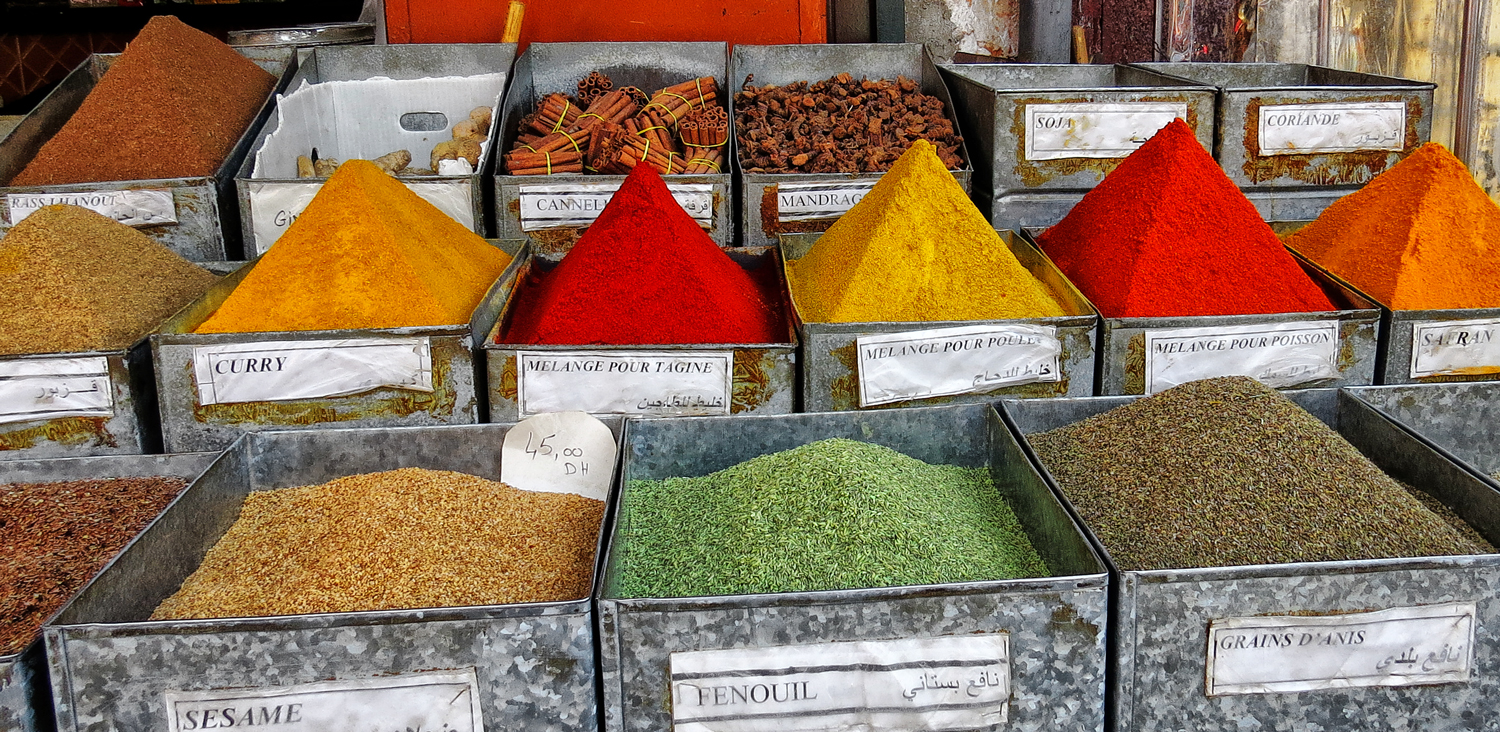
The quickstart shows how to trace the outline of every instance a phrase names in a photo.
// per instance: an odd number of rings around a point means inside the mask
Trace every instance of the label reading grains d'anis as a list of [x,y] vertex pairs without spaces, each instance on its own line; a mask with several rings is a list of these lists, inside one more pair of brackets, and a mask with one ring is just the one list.
[[622,351],[532,352],[522,351],[517,354],[518,410],[522,416],[559,411],[581,411],[598,415],[664,416],[729,415],[733,372],[733,353],[729,351]]
[[194,347],[193,366],[200,405],[325,398],[357,394],[379,388],[389,388],[432,393],[433,389],[430,339],[426,337],[300,341],[273,341]]
[[833,183],[813,183],[781,184],[777,186],[777,220],[782,223],[817,220],[837,219],[862,200],[875,184],[876,180],[858,181],[845,181]]
[[1177,118],[1188,119],[1187,103],[1161,102],[1120,102],[1116,103],[1083,103],[1029,104],[1025,105],[1025,160],[1048,160],[1078,158],[1125,158],[1157,132]]
[[[623,182],[601,182],[551,185],[523,185],[518,188],[519,215],[522,230],[528,232],[552,228],[588,227],[599,215]],[[713,228],[713,184],[674,184],[666,186],[674,199],[702,228]]]
[[452,732],[484,732],[475,669],[420,673],[368,679],[217,691],[165,691],[170,732],[196,732],[214,729],[262,729],[280,732],[410,732],[414,730]]
[[0,360],[0,424],[78,416],[91,417],[113,417],[113,395],[107,357],[79,357],[66,358]]
[[1320,321],[1243,326],[1216,326],[1193,328],[1148,330],[1145,335],[1145,393],[1149,395],[1192,381],[1230,375],[1250,376],[1273,388],[1289,388],[1338,377],[1338,322]]
[[19,223],[32,213],[48,205],[72,205],[88,209],[128,226],[137,227],[168,225],[178,223],[172,191],[163,189],[117,190],[43,193],[21,193],[7,194],[8,219],[11,226]]
[[856,339],[861,407],[865,407],[913,399],[983,392],[1001,387],[1040,382],[1056,382],[1061,379],[1060,368],[1061,345],[1052,326],[1016,324],[1010,325],[957,327],[865,336]]
[[1258,153],[1263,156],[1370,151],[1400,151],[1404,149],[1406,136],[1406,102],[1381,102],[1300,104],[1263,106],[1258,108]]
[[1481,319],[1477,320],[1417,322],[1413,324],[1411,378],[1452,375],[1474,375],[1500,373],[1500,319]]

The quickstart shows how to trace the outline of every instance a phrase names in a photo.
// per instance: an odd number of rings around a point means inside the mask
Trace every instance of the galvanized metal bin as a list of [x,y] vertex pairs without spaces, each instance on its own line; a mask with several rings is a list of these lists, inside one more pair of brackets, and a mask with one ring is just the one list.
[[[400,44],[396,45],[319,47],[301,52],[300,67],[288,84],[288,94],[304,85],[336,81],[355,81],[381,77],[399,81],[433,77],[508,74],[515,57],[516,44]],[[267,121],[240,165],[234,169],[239,208],[239,226],[243,233],[246,258],[251,258],[267,250],[322,186],[322,180],[290,177],[256,177],[256,154],[264,148],[267,138],[278,129],[279,112]],[[404,176],[399,179],[418,195],[427,195],[446,203],[451,199],[466,199],[467,221],[461,216],[456,219],[483,237],[489,230],[485,189],[486,171],[495,155],[499,113],[498,102],[509,79],[508,75],[497,87],[488,142],[475,171],[469,175],[427,176]],[[437,141],[450,140],[449,128],[458,121],[446,119],[442,129],[432,131]],[[425,168],[429,161],[414,156],[410,168]],[[388,110],[394,115],[424,110]],[[411,130],[431,127],[405,127]]]
[[[842,73],[874,80],[902,76],[919,82],[921,93],[939,98],[956,131],[961,129],[954,100],[926,49],[920,44],[874,44],[787,45],[773,46],[736,45],[730,61],[731,94],[739,92],[747,82],[755,86],[788,84],[801,81],[818,82]],[[844,211],[865,194],[883,174],[877,173],[780,174],[748,173],[736,146],[735,167],[740,186],[739,216],[742,233],[739,238],[742,246],[775,246],[778,234],[825,231]],[[806,219],[782,210],[784,201],[800,193],[817,192],[827,200],[819,206],[830,218]],[[952,171],[956,180],[968,192],[976,162],[966,139],[959,149],[965,163],[964,169]]]
[[502,441],[511,424],[447,427],[266,432],[244,435],[145,532],[48,625],[46,631],[59,731],[68,732],[188,728],[168,707],[172,693],[217,690],[253,703],[256,696],[326,681],[358,683],[383,677],[396,682],[424,671],[471,672],[484,731],[583,732],[596,729],[597,708],[591,599],[558,602],[183,621],[149,621],[158,604],[175,592],[234,521],[249,492],[321,483],[348,475],[414,467],[456,471],[498,480]]
[[[551,93],[577,94],[577,82],[594,70],[609,76],[615,87],[636,86],[648,94],[665,87],[705,76],[714,76],[720,90],[718,103],[728,109],[727,44],[720,42],[592,42],[588,43],[534,43],[518,58],[506,99],[498,138],[503,144],[497,155],[502,156],[514,146],[520,120],[535,109],[542,98]],[[530,238],[537,251],[551,253],[565,251],[600,213],[608,199],[626,178],[622,175],[568,174],[525,176],[509,176],[497,156],[493,180],[497,235],[503,238]],[[727,149],[721,173],[664,176],[669,189],[720,246],[734,245],[735,229],[730,162],[732,152]]]
[[[979,640],[981,634],[1009,633],[1009,688],[1004,690],[1006,717],[998,729],[1103,730],[1104,722],[1106,579],[1101,562],[990,407],[972,404],[892,410],[755,417],[634,420],[627,423],[615,522],[598,601],[600,662],[605,731],[643,732],[668,729],[673,723],[671,666],[674,655],[693,651],[790,647],[834,642],[957,637]],[[632,521],[629,481],[703,475],[764,455],[835,436],[883,445],[930,463],[989,468],[995,482],[1054,576],[1035,579],[761,595],[678,598],[623,598],[617,592],[620,531]]]
[[[211,453],[189,454],[140,456],[121,456],[9,461],[0,464],[0,484],[33,483],[128,477],[178,477],[193,480],[218,456]],[[44,642],[40,630],[35,639],[22,652],[0,657],[0,732],[49,732],[54,729],[53,709]]]
[[136,207],[158,214],[171,213],[176,222],[162,225],[147,225],[143,219],[126,219],[126,223],[142,223],[135,228],[191,261],[242,259],[233,177],[250,149],[256,133],[271,114],[275,94],[285,89],[297,67],[294,48],[245,48],[236,50],[278,78],[277,86],[214,173],[206,177],[84,183],[49,186],[13,186],[9,184],[73,115],[119,54],[95,54],[79,66],[32,111],[9,136],[0,141],[0,236],[14,225],[10,212],[13,198],[44,194],[57,197],[57,203],[72,203],[97,210],[120,213]]
[[1214,153],[1228,176],[1241,187],[1267,221],[1312,220],[1336,199],[1355,190],[1431,138],[1434,84],[1305,64],[1176,62],[1134,64],[1138,67],[1218,86],[1219,99]]
[[972,150],[976,180],[974,199],[998,228],[1049,226],[1061,220],[1084,195],[1119,165],[1120,161],[1174,117],[1183,118],[1207,149],[1213,144],[1215,92],[1211,87],[1122,65],[1016,64],[943,65],[943,74],[952,89],[965,138]]
[[1349,388],[1345,391],[1416,435],[1499,491],[1500,481],[1495,476],[1500,473],[1500,384],[1491,382],[1466,384],[1422,384]]
[[[1090,529],[1090,537],[1109,563],[1112,581],[1110,686],[1113,729],[1134,732],[1247,729],[1355,729],[1372,732],[1420,729],[1433,732],[1486,729],[1493,720],[1494,700],[1500,697],[1500,554],[1144,571],[1121,571]],[[1265,620],[1264,616],[1303,616],[1289,622],[1377,611],[1447,604],[1474,603],[1471,672],[1468,680],[1432,685],[1397,687],[1370,686],[1285,693],[1225,693],[1207,696],[1209,624],[1233,618]],[[1388,474],[1435,496],[1493,543],[1500,540],[1500,494],[1354,398],[1331,388],[1290,392],[1286,395],[1331,426]],[[1106,398],[1002,401],[1000,409],[1008,425],[1023,436],[1065,426],[1140,398]],[[1043,466],[1048,482],[1063,495]]]
[[[1029,397],[1092,396],[1095,376],[1095,340],[1099,317],[1097,311],[1035,245],[1011,231],[998,232],[1020,262],[1064,310],[1063,316],[989,321],[838,323],[806,322],[792,297],[797,331],[803,350],[800,372],[801,410],[813,412],[987,401],[1001,395]],[[861,375],[860,339],[921,331],[920,341],[910,341],[907,346],[947,343],[955,339],[967,341],[975,337],[974,328],[993,325],[998,331],[986,335],[1021,341],[1022,350],[995,351],[994,355],[1009,358],[986,365],[986,374],[973,374],[971,386],[958,393],[895,399],[874,385],[867,389]],[[790,262],[803,258],[820,234],[785,234],[780,236],[783,261]],[[1031,339],[1054,340],[1061,348],[1054,356],[1036,353]],[[900,387],[913,388],[914,383],[900,383]],[[1026,333],[1038,329],[1051,332]]]

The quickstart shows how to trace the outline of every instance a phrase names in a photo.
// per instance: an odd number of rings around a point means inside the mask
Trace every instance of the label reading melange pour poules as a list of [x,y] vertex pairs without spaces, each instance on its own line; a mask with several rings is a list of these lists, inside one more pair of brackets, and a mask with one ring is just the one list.
[[1413,326],[1410,378],[1453,375],[1474,375],[1500,373],[1500,319],[1480,319],[1476,320],[1415,322]]
[[73,358],[0,360],[0,424],[68,417],[108,417],[114,415],[112,390],[107,357],[77,357]]
[[1120,102],[1116,103],[1083,103],[1029,104],[1025,105],[1025,136],[1024,147],[1026,160],[1047,160],[1077,158],[1124,158],[1177,117],[1187,120],[1187,103],[1161,102]]
[[165,691],[169,732],[193,732],[223,728],[307,732],[484,732],[476,671],[469,669],[458,671],[427,672],[358,680],[217,691]]
[[[522,230],[528,232],[551,228],[586,227],[593,223],[622,183],[618,182],[600,182],[551,185],[523,185],[518,188],[519,213]],[[713,228],[713,184],[680,184],[667,184],[670,194],[699,225],[705,228]]]
[[1406,130],[1406,103],[1396,102],[1332,103],[1261,106],[1258,110],[1258,148],[1261,156],[1370,151],[1400,151],[1405,148]]
[[858,181],[849,180],[830,183],[781,184],[777,186],[777,219],[780,223],[832,219],[837,219],[862,200],[875,184],[876,180]]
[[1234,375],[1250,376],[1273,388],[1288,388],[1338,377],[1338,324],[1335,320],[1257,325],[1148,330],[1145,334],[1145,393],[1149,395],[1195,380]]
[[866,407],[913,399],[981,392],[1001,387],[1040,382],[1056,382],[1060,380],[1061,345],[1052,326],[1015,324],[991,326],[969,326],[864,336],[856,339],[861,407]]
[[1206,687],[1208,695],[1284,693],[1369,686],[1408,686],[1466,682],[1472,674],[1476,603],[1470,602],[1400,608],[1336,616],[1262,616],[1213,620],[1209,627]]
[[931,732],[993,728],[1006,722],[1011,682],[1007,633],[983,633],[963,636],[885,641],[837,642],[803,645],[671,653],[673,732],[797,732],[839,729],[896,729]]
[[551,412],[576,410],[598,415],[677,416],[729,415],[733,372],[733,353],[728,351],[670,351],[522,352],[517,353],[517,406],[522,416]]
[[165,189],[122,190],[7,194],[8,221],[13,226],[44,206],[67,204],[88,209],[128,226],[139,227],[178,224],[172,191]]
[[324,398],[357,394],[379,388],[389,388],[423,392],[433,392],[430,338],[424,337],[301,341],[273,341],[193,347],[193,367],[200,405]]

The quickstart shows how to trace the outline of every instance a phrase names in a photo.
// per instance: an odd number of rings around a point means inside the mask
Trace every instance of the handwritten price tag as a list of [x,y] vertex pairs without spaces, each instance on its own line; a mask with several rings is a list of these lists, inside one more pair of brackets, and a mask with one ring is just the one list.
[[508,432],[502,445],[501,482],[519,489],[540,492],[571,493],[601,501],[607,498],[617,451],[616,442],[612,432],[601,421],[580,410],[542,414],[523,420]]

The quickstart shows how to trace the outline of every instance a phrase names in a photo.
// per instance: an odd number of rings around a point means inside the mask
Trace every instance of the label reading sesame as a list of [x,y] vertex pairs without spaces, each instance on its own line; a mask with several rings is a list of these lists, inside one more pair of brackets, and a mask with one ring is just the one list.
[[1061,379],[1060,368],[1061,345],[1052,326],[1017,324],[989,326],[971,326],[863,336],[856,339],[859,367],[860,406],[865,407],[913,399],[982,392],[1001,387],[1040,382],[1056,382]]
[[357,680],[321,682],[273,687],[241,688],[218,691],[165,691],[169,732],[191,732],[223,728],[275,729],[279,732],[410,732],[414,730],[450,732],[484,732],[477,675],[473,669],[420,673]]
[[733,353],[729,351],[673,351],[658,352],[640,351],[517,352],[517,407],[522,416],[551,412],[580,411],[598,415],[655,416],[729,415],[733,370]]
[[1029,104],[1025,105],[1025,160],[1048,160],[1078,158],[1122,158],[1128,156],[1160,130],[1177,118],[1188,119],[1187,104],[1170,102],[1121,102],[1117,103],[1085,103]]
[[1476,375],[1500,373],[1500,319],[1481,319],[1477,320],[1419,322],[1413,324],[1411,378],[1456,375]]
[[601,501],[607,500],[617,448],[613,433],[607,426],[585,412],[571,411],[537,415],[521,421],[507,432],[502,447],[501,482],[519,489],[542,492],[571,493]]
[[1222,376],[1239,375],[1252,377],[1273,388],[1289,388],[1338,377],[1338,322],[1318,321],[1256,325],[1148,330],[1145,335],[1145,394],[1152,394],[1192,381]]
[[1369,151],[1400,151],[1404,149],[1406,136],[1406,102],[1328,103],[1261,106],[1258,110],[1258,152],[1262,156]]
[[430,339],[426,337],[296,341],[271,341],[194,347],[193,364],[199,405],[325,398],[357,394],[380,388],[389,388],[432,393],[433,389]]
[[7,194],[8,221],[13,226],[41,208],[50,205],[73,205],[91,210],[128,226],[139,227],[178,224],[172,191],[165,189],[132,189],[120,190]]
[[95,417],[113,417],[113,395],[107,357],[80,357],[75,358],[17,359],[0,360],[0,424],[78,416]]
[[[592,224],[622,184],[620,181],[561,185],[523,185],[518,188],[519,214],[522,230],[528,232],[552,228],[569,228],[586,227]],[[713,228],[713,184],[674,184],[666,186],[674,199],[703,228]]]

